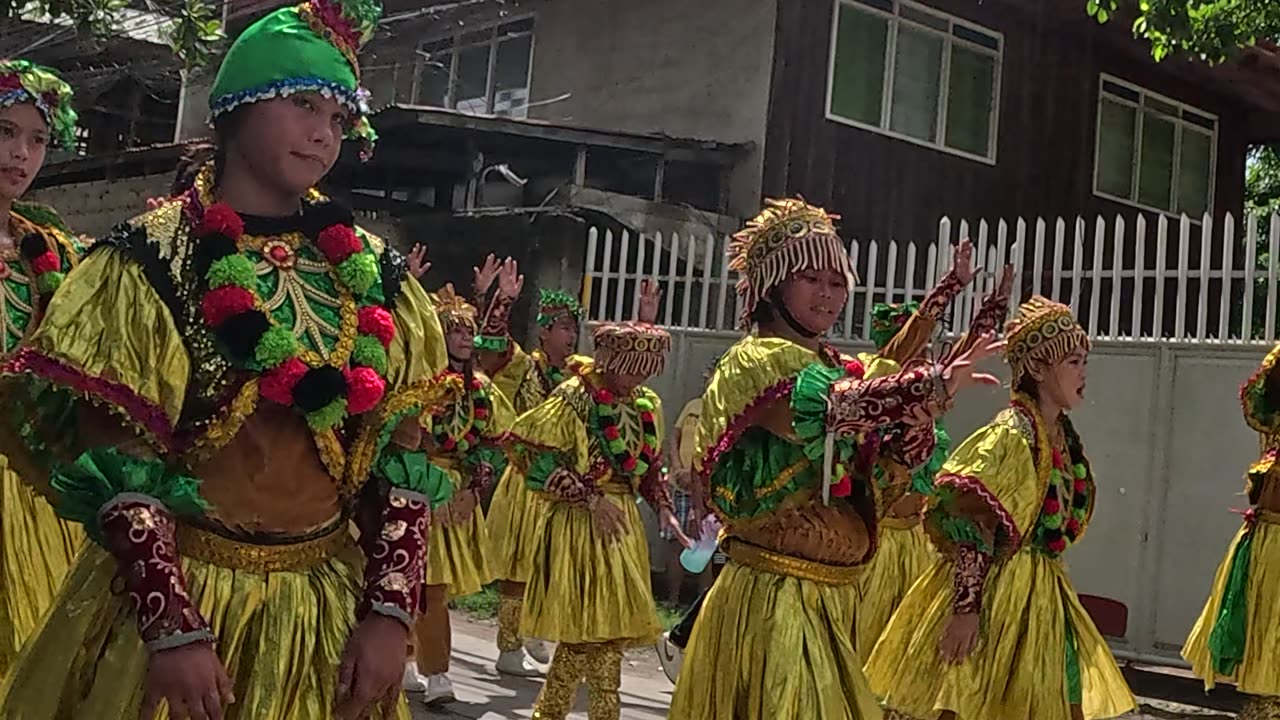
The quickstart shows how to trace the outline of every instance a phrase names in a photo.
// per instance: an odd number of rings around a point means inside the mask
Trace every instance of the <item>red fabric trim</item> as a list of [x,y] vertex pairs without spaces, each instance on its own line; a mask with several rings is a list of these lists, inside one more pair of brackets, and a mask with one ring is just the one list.
[[996,496],[987,489],[980,479],[972,476],[949,474],[939,475],[935,483],[937,487],[948,485],[964,491],[971,491],[982,499],[991,508],[1005,529],[1012,541],[1012,547],[1016,549],[1022,547],[1022,537],[1010,513],[1005,509]]
[[702,474],[707,477],[711,476],[721,457],[733,448],[742,434],[755,423],[764,407],[783,397],[788,396],[794,388],[795,377],[788,377],[764,390],[730,421],[716,443],[707,450],[702,459]]
[[45,379],[59,386],[98,398],[110,404],[123,413],[130,421],[149,434],[164,447],[171,450],[175,448],[175,429],[162,409],[139,395],[126,385],[99,377],[91,376],[68,364],[47,355],[33,348],[22,348],[0,368],[5,373],[17,374],[26,373]]

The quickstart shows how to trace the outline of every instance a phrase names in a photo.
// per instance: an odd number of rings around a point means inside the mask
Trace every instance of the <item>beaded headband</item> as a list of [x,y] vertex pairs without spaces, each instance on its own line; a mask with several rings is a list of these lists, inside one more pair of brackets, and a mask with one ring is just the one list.
[[651,324],[635,322],[601,323],[593,333],[596,368],[604,372],[612,372],[620,374],[652,376],[660,374],[664,370],[666,358],[671,349],[671,336],[664,330]]
[[1051,366],[1061,361],[1077,349],[1090,350],[1091,343],[1086,332],[1075,319],[1069,307],[1035,295],[1019,307],[1015,318],[1007,322],[1005,358],[1011,369],[1011,386],[1016,389],[1034,362]]
[[741,274],[736,289],[743,302],[742,326],[746,328],[757,305],[790,274],[805,270],[830,269],[838,271],[846,277],[848,286],[852,287],[856,280],[847,248],[835,231],[834,222],[839,217],[798,199],[766,199],[764,209],[730,240],[728,250],[729,268]]

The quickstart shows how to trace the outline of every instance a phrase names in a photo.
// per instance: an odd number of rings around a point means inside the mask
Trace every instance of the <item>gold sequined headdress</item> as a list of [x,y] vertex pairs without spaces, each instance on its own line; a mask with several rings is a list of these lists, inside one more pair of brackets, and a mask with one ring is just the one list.
[[741,274],[736,288],[743,301],[742,327],[750,326],[750,317],[758,304],[790,274],[804,270],[830,269],[842,272],[851,288],[856,280],[847,248],[835,232],[834,221],[839,217],[798,199],[766,199],[763,210],[734,236],[728,247],[729,268]]
[[603,323],[594,330],[593,337],[595,364],[600,371],[651,376],[660,374],[664,370],[666,358],[671,348],[671,337],[665,330],[647,323],[634,322]]
[[454,286],[448,282],[434,297],[435,309],[446,332],[457,326],[464,326],[475,332],[477,328],[477,322],[478,310],[455,292]]
[[1035,295],[1018,308],[1016,317],[1007,323],[1005,358],[1011,369],[1011,386],[1016,390],[1034,362],[1050,367],[1059,362],[1078,349],[1089,350],[1091,343],[1086,332],[1075,319],[1069,307]]

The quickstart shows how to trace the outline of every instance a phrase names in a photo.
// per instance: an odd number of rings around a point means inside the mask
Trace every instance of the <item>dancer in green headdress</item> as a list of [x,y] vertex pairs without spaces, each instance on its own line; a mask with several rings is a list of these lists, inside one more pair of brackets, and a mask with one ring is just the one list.
[[[0,437],[21,437],[25,445],[9,452],[23,479],[50,493],[60,514],[83,524],[92,543],[79,557],[50,613],[11,672],[0,699],[0,717],[45,720],[61,718],[175,718],[245,720],[408,719],[400,688],[405,651],[420,605],[431,508],[448,501],[451,482],[422,452],[418,418],[461,392],[460,382],[438,375],[446,363],[443,333],[429,299],[392,248],[354,224],[352,214],[313,189],[336,162],[344,135],[372,144],[356,56],[380,15],[375,3],[311,1],[274,11],[245,30],[226,54],[209,98],[217,146],[187,188],[101,239],[59,290],[29,343],[5,363],[0,390],[7,400]],[[350,528],[354,519],[361,531],[357,548]]]

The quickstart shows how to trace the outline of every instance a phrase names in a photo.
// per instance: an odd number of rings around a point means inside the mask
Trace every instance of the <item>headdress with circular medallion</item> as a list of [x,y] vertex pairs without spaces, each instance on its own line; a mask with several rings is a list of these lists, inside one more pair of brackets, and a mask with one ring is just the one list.
[[654,325],[638,322],[602,323],[593,332],[595,363],[598,370],[620,374],[654,376],[663,372],[666,359],[671,349],[671,337],[666,331]]
[[1007,323],[1005,358],[1011,369],[1011,386],[1016,390],[1034,363],[1049,366],[1057,364],[1078,349],[1089,350],[1092,344],[1085,330],[1076,320],[1070,307],[1035,295],[1020,306],[1015,317]]
[[447,283],[433,298],[438,316],[446,332],[459,326],[466,327],[474,333],[477,329],[478,309],[457,294],[454,287],[451,283]]
[[836,233],[834,222],[839,217],[799,199],[767,199],[761,212],[733,237],[728,247],[729,269],[739,272],[737,291],[742,300],[743,310],[741,321],[744,328],[750,325],[750,317],[759,303],[790,274],[805,270],[831,269],[843,274],[850,288],[856,280],[847,248]]

